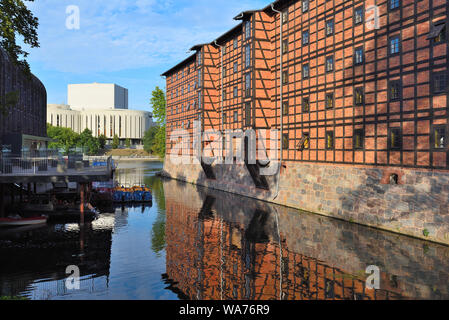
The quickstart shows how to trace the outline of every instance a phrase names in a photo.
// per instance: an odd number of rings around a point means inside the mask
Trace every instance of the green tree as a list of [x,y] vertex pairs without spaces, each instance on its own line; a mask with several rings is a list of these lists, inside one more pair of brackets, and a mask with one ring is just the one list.
[[144,143],[144,150],[149,153],[153,153],[153,146],[155,142],[155,137],[159,129],[159,127],[158,126],[154,126],[145,132],[145,133],[143,141]]
[[106,145],[106,140],[107,140],[106,136],[102,134],[102,136],[101,134],[98,138],[101,150],[102,149],[104,149]]
[[69,128],[57,127],[47,124],[47,136],[55,141],[49,142],[49,149],[62,149],[65,154],[69,153],[70,149],[74,148],[78,145],[79,141],[79,135]]
[[129,149],[131,146],[131,142],[129,138],[128,137],[125,141],[125,147]]
[[113,149],[117,149],[118,148],[120,143],[119,138],[117,134],[115,134],[113,138],[112,147]]
[[78,147],[82,147],[85,153],[89,154],[90,155],[96,155],[100,151],[101,147],[100,139],[95,137],[92,135],[92,131],[86,128],[80,135],[79,138],[78,143]]
[[[20,41],[32,48],[39,47],[38,36],[37,31],[39,24],[38,18],[34,17],[31,11],[26,6],[24,2],[28,2],[27,1],[17,0],[0,0],[0,44],[7,53],[12,62],[20,67],[25,73],[29,75],[31,74],[29,65],[26,59],[28,52],[24,51],[21,46],[17,44],[17,36],[21,37]],[[35,0],[27,0],[32,3]]]
[[166,110],[166,100],[164,91],[163,91],[157,86],[152,92],[152,96],[150,102],[151,105],[153,109],[153,116],[156,121],[160,126],[164,126],[165,124]]
[[166,146],[166,130],[165,126],[160,126],[162,127],[159,127],[157,132],[155,136],[155,142],[153,145],[152,149],[153,153],[163,158],[165,156]]
[[[161,157],[165,157],[166,142],[165,138],[166,134],[165,132],[166,110],[166,99],[164,91],[157,87],[152,91],[152,96],[150,101],[153,111],[153,115],[158,125],[155,129],[151,128],[144,139],[144,147],[147,151],[151,149],[151,153],[155,154]],[[145,148],[145,141],[147,146]]]

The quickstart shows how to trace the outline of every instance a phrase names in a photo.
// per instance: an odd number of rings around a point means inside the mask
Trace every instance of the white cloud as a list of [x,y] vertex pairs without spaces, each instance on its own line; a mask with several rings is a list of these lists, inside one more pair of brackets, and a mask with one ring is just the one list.
[[[100,72],[109,72],[147,67],[154,67],[165,64],[172,64],[187,56],[186,51],[195,44],[210,41],[236,24],[232,19],[237,13],[245,9],[260,8],[268,3],[262,0],[254,0],[243,3],[236,0],[199,0],[193,1],[181,0],[177,1],[137,0],[101,0],[40,0],[29,5],[40,21],[39,36],[41,48],[31,50],[30,63],[40,63],[45,69],[63,72],[86,74]],[[65,10],[68,5],[77,5],[80,9],[80,30],[69,30],[65,28],[66,15]]]

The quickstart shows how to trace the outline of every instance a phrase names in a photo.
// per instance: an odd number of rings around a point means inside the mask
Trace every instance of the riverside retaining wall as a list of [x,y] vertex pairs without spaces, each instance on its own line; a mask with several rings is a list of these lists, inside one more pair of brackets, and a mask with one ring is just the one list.
[[[378,228],[449,245],[449,173],[443,171],[386,167],[364,167],[287,162],[283,164],[280,177],[275,176],[267,177],[269,190],[257,189],[245,165],[212,165],[216,180],[207,179],[200,164],[174,164],[169,159],[165,161],[163,174],[171,178],[215,189],[242,195],[348,221]],[[397,184],[395,184],[394,174],[397,178]]]

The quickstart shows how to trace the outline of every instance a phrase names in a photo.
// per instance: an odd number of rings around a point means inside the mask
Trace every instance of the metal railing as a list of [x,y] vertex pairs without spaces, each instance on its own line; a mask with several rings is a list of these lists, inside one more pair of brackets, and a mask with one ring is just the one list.
[[87,172],[110,172],[112,169],[112,157],[98,157],[92,158],[79,155],[74,156],[72,155],[65,157],[56,156],[42,157],[0,157],[0,175],[31,175],[51,173],[58,173],[62,174],[66,172],[74,171]]

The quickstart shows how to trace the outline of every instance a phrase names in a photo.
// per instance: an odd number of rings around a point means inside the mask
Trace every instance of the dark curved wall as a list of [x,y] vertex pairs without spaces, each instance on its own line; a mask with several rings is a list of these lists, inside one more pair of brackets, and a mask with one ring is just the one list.
[[19,70],[9,59],[5,51],[0,48],[0,98],[4,97],[7,93],[14,91],[19,91],[19,101],[16,107],[10,109],[8,115],[4,116],[0,113],[0,145],[3,134],[23,134],[42,137],[46,137],[46,115],[47,95],[45,87],[38,78],[32,75],[30,79]]

